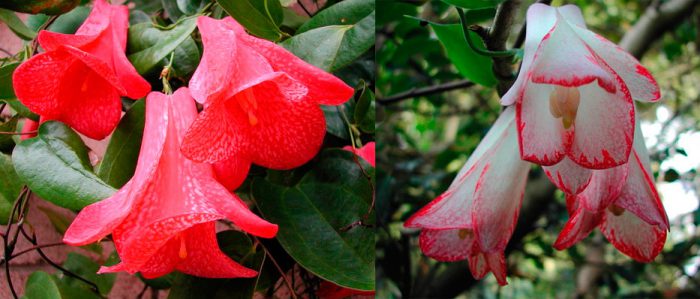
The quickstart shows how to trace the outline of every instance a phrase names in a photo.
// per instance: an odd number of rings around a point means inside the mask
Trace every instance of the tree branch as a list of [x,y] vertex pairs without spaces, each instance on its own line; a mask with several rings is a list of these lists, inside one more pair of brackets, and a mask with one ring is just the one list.
[[650,48],[651,44],[659,38],[664,32],[672,29],[679,25],[684,19],[692,14],[694,6],[700,4],[700,1],[694,0],[671,0],[659,6],[651,5],[649,6],[639,20],[624,36],[620,42],[620,46],[634,56],[638,58],[642,57],[646,51]]
[[463,88],[470,87],[474,85],[474,83],[470,81],[466,80],[459,80],[461,81],[456,81],[420,88],[414,88],[404,92],[389,96],[385,98],[377,99],[378,104],[387,105],[402,101],[403,100],[423,96],[429,95],[446,91]]
[[[514,23],[516,14],[521,2],[520,0],[508,0],[499,5],[497,10],[493,25],[489,32],[489,38],[484,41],[489,51],[506,51],[506,43]],[[499,95],[504,95],[514,82],[512,63],[512,57],[493,57],[494,64],[493,69],[494,73],[499,80],[499,83],[497,87]]]

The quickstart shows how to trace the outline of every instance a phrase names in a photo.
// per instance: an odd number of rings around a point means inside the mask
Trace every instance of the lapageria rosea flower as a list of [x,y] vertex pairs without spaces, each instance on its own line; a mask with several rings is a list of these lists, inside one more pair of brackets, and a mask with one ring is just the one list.
[[360,148],[356,149],[352,146],[346,146],[342,148],[345,150],[350,151],[367,161],[371,166],[375,167],[376,161],[376,155],[375,151],[376,143],[374,142],[369,142]]
[[201,34],[204,49],[202,59],[189,84],[194,98],[204,105],[204,109],[187,133],[182,146],[183,153],[189,158],[199,162],[216,163],[217,176],[227,187],[234,189],[244,180],[251,163],[274,169],[290,169],[301,165],[311,159],[319,150],[325,134],[325,117],[319,105],[340,105],[353,95],[353,89],[334,76],[305,62],[283,48],[271,42],[251,36],[235,21],[229,17],[219,20],[207,17],[199,17],[197,25]]
[[668,219],[655,187],[647,150],[644,143],[641,131],[637,125],[634,144],[628,163],[617,167],[601,170],[593,170],[591,181],[584,191],[577,195],[567,194],[567,207],[570,214],[570,218],[553,246],[558,249],[568,248],[588,235],[595,227],[599,227],[604,236],[620,251],[638,261],[643,262],[650,262],[660,253],[663,247],[669,227]]
[[262,219],[250,211],[243,201],[229,191],[215,180],[211,165],[192,161],[181,155],[180,144],[186,131],[197,115],[195,104],[187,88],[181,88],[172,95],[151,92],[146,99],[146,116],[143,140],[135,173],[132,179],[111,197],[84,208],[70,226],[64,237],[64,243],[79,246],[95,242],[111,233],[121,261],[118,265],[100,268],[100,272],[126,271],[130,273],[140,272],[144,277],[151,278],[167,274],[175,269],[188,274],[205,277],[250,277],[256,275],[256,271],[245,268],[224,255],[218,247],[215,234],[215,220],[228,219],[245,232],[267,238],[275,236],[278,228]]
[[426,255],[441,261],[454,261],[468,259],[471,272],[476,279],[483,278],[489,271],[493,272],[499,284],[506,285],[506,271],[504,251],[516,224],[525,188],[530,163],[521,160],[518,154],[514,107],[508,107],[501,115],[457,175],[447,191],[420,210],[405,222],[404,226],[422,229],[419,240],[421,249]]
[[116,126],[121,116],[121,106],[120,95],[136,99],[143,97],[150,91],[150,85],[138,74],[125,55],[128,21],[128,8],[123,5],[109,5],[103,0],[96,0],[90,14],[75,34],[63,34],[46,31],[41,31],[38,36],[38,40],[45,52],[34,56],[18,67],[13,75],[13,86],[18,99],[32,111],[40,115],[46,120],[60,120],[90,138],[101,139],[110,134]]
[[579,9],[572,5],[553,7],[542,4],[533,4],[527,11],[527,32],[524,50],[524,58],[517,80],[501,101],[503,105],[515,104],[520,150],[523,159],[545,166],[557,164],[566,157],[574,163],[590,169],[603,169],[625,164],[630,156],[633,141],[635,117],[633,99],[641,101],[657,101],[660,96],[658,85],[648,71],[633,57],[616,45],[587,29]]

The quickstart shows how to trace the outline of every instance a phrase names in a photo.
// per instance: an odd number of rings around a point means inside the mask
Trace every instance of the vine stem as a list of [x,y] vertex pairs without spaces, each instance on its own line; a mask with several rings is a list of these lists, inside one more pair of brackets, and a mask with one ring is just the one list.
[[292,294],[292,298],[297,299],[297,296],[294,288],[292,284],[289,280],[286,274],[265,246],[257,237],[253,236],[254,239],[256,243],[260,245],[261,247],[265,252],[266,256],[268,256],[274,265],[281,275],[283,279],[283,280],[289,289],[291,294]]

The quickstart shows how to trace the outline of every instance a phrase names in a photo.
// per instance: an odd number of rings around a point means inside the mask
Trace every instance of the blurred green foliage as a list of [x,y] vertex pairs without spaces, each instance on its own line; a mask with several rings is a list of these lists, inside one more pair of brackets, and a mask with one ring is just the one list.
[[[661,102],[638,105],[658,187],[671,182],[681,184],[694,198],[663,198],[668,211],[691,206],[671,219],[671,230],[663,252],[651,264],[639,264],[620,253],[597,232],[568,250],[558,251],[551,247],[568,217],[564,205],[563,193],[552,188],[538,166],[532,169],[526,195],[546,193],[546,203],[523,213],[507,252],[509,285],[500,289],[491,274],[481,281],[474,281],[468,271],[466,262],[439,263],[422,255],[418,246],[418,231],[403,228],[403,221],[445,190],[500,112],[499,96],[494,88],[477,85],[381,104],[382,100],[412,90],[465,80],[454,65],[431,26],[416,19],[442,24],[459,23],[455,8],[442,1],[397,1],[381,0],[376,3],[380,12],[377,19],[377,130],[378,138],[377,217],[377,296],[381,298],[449,297],[474,298],[571,298],[578,294],[584,297],[656,298],[661,297],[700,298],[700,276],[696,273],[700,260],[700,212],[697,208],[697,192],[700,182],[696,176],[697,164],[682,170],[674,169],[669,161],[680,156],[698,155],[699,148],[684,148],[679,145],[679,137],[697,134],[700,97],[700,45],[697,31],[700,26],[700,10],[696,10],[678,26],[657,37],[641,60],[659,82],[663,96]],[[669,1],[598,0],[594,1],[553,1],[553,5],[575,4],[581,8],[589,28],[617,44],[650,5],[659,5]],[[535,1],[522,1],[508,41],[509,48],[515,42],[523,24],[526,8]],[[595,251],[603,252],[603,263],[587,263],[587,257]],[[492,26],[491,18],[477,24],[486,27]],[[519,61],[515,61],[513,69],[518,70]],[[665,118],[659,110],[668,112]]]

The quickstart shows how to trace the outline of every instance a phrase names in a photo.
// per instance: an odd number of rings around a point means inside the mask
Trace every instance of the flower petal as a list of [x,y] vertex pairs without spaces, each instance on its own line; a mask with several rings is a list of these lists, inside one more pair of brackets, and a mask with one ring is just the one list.
[[237,36],[246,44],[255,49],[265,57],[276,71],[285,72],[308,88],[308,98],[315,103],[327,105],[339,105],[345,102],[352,97],[354,90],[337,77],[302,60],[282,47],[269,41],[252,36],[246,33],[243,27],[237,23],[234,19],[228,17],[223,19],[227,26],[237,32]]
[[628,165],[623,165],[602,170],[593,170],[593,175],[588,187],[576,198],[581,207],[591,212],[598,212],[606,208],[615,201],[617,200],[623,190],[624,184],[628,177]]
[[245,181],[251,165],[250,161],[242,157],[238,157],[234,156],[234,157],[214,163],[213,166],[214,171],[217,181],[229,190],[235,190]]
[[[227,87],[227,82],[231,82],[231,79],[237,67],[238,59],[235,58],[237,53],[237,41],[235,33],[226,29],[222,26],[221,22],[205,16],[202,16],[197,19],[197,25],[202,37],[203,48],[204,48],[201,60],[190,81],[189,85],[193,97],[200,103],[209,103],[208,97],[212,95],[220,92]],[[231,57],[225,63],[221,61],[221,57]]]
[[[575,132],[568,157],[578,164],[587,168],[598,169],[604,169],[624,164],[628,161],[634,136],[634,124],[635,120],[634,105],[625,84],[621,84],[615,93],[610,93],[596,85],[592,83],[579,87],[581,99],[574,125]],[[621,81],[620,77],[615,78]]]
[[497,280],[498,284],[502,286],[507,285],[506,274],[506,267],[504,254],[502,252],[492,253],[482,253],[481,252],[469,256],[469,263],[470,271],[475,279],[479,280],[483,278],[489,271],[492,272]]
[[523,48],[524,50],[524,56],[517,79],[500,101],[502,105],[507,106],[511,105],[517,101],[518,97],[522,96],[522,88],[529,83],[529,74],[533,59],[539,45],[544,37],[553,27],[556,21],[556,11],[553,7],[543,4],[535,3],[529,7],[527,11],[526,36]]
[[543,84],[527,83],[522,90],[523,94],[518,102],[516,102],[516,113],[518,133],[518,140],[522,159],[528,161],[545,166],[549,166],[557,164],[565,157],[567,147],[572,137],[572,133],[564,128],[563,123],[560,119],[555,118],[550,111],[550,95],[554,90],[554,85]]
[[565,193],[573,195],[580,193],[589,185],[593,172],[589,169],[580,166],[576,164],[568,158],[564,158],[562,161],[552,166],[543,166],[543,170],[550,180],[554,184]]
[[576,26],[571,26],[576,34],[603,60],[621,77],[635,100],[646,102],[656,102],[660,97],[660,90],[656,81],[645,67],[641,65],[639,61],[620,47],[601,36],[584,28]]
[[545,83],[571,87],[576,87],[597,81],[598,85],[611,93],[615,92],[621,85],[602,60],[593,53],[590,49],[575,33],[568,22],[557,12],[557,20],[555,25],[543,39],[536,52],[532,64],[530,81],[537,83]]
[[666,230],[656,225],[651,225],[639,218],[635,215],[627,211],[618,216],[606,210],[603,223],[602,221],[600,228],[603,234],[618,250],[627,255],[640,262],[650,262],[662,251],[666,238]]
[[636,123],[635,130],[634,147],[628,163],[629,174],[620,196],[616,202],[619,206],[628,210],[636,215],[643,220],[652,225],[658,225],[663,229],[669,229],[669,222],[666,213],[655,186],[650,164],[649,156],[639,124]]
[[602,212],[591,212],[579,207],[570,217],[558,237],[553,246],[558,250],[563,250],[570,247],[581,240],[587,237],[593,229],[597,227],[602,218]]
[[473,231],[463,229],[447,229],[443,230],[423,229],[420,234],[419,241],[419,245],[423,253],[427,256],[439,261],[448,262],[463,260],[469,256],[474,239]]
[[[507,128],[484,161],[484,167],[476,184],[473,207],[471,212],[474,231],[481,251],[487,253],[502,252],[511,236],[516,223],[525,188],[528,172],[530,167],[529,163],[521,160],[517,152],[517,134],[513,120]],[[513,115],[513,108],[508,108],[502,113]]]

